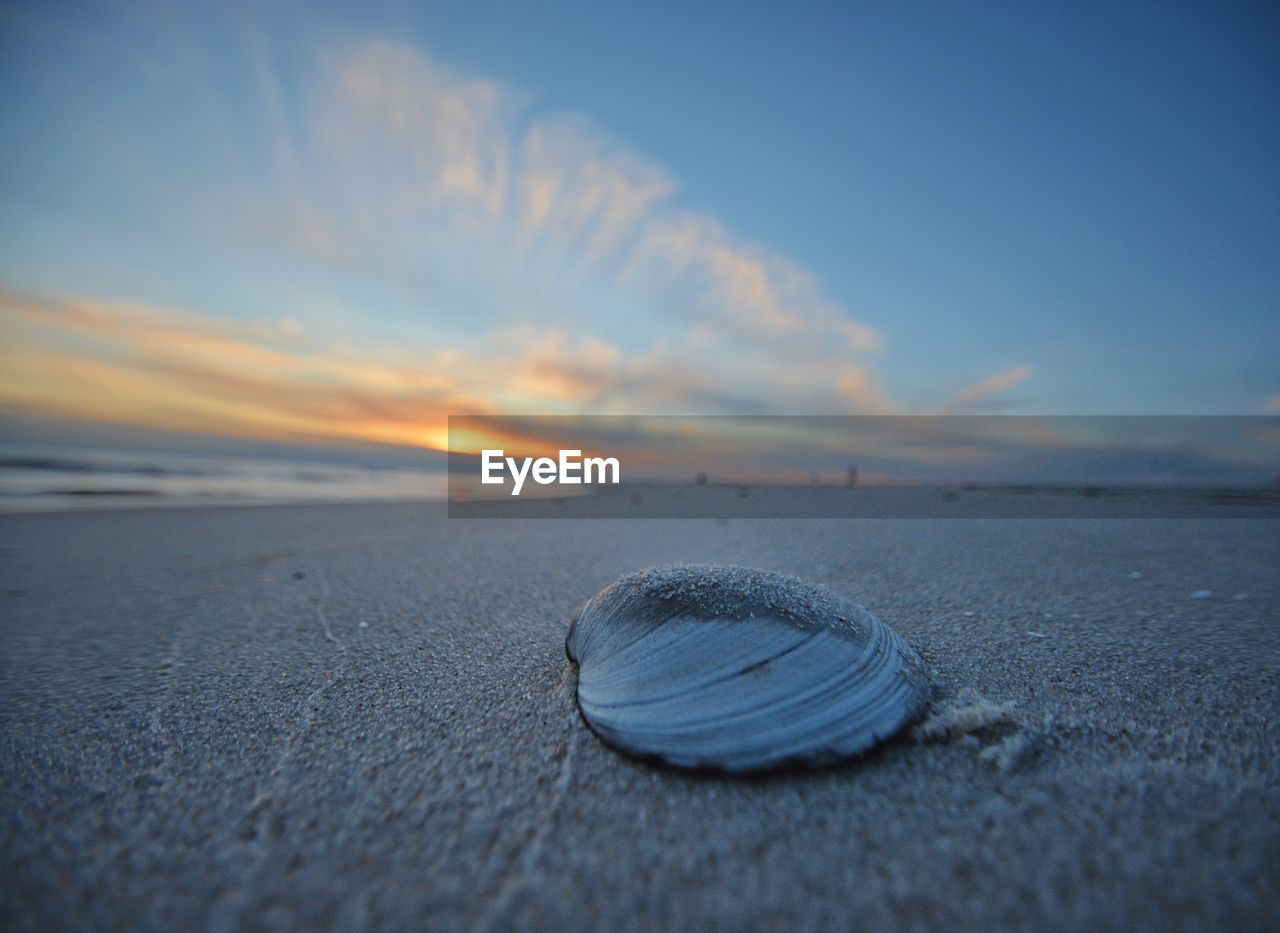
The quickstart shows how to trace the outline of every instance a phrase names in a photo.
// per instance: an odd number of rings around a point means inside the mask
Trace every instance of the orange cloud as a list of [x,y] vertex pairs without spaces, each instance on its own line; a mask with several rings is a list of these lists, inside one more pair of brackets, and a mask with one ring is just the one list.
[[339,350],[318,345],[305,329],[291,321],[243,322],[128,303],[30,297],[0,290],[0,315],[6,335],[0,350],[0,407],[45,415],[242,436],[307,441],[360,440],[445,448],[448,414],[706,411],[753,411],[763,396],[780,409],[885,410],[871,373],[848,364],[815,362],[812,367],[778,367],[767,360],[699,358],[697,350],[664,345],[630,356],[603,339],[525,326],[488,334],[474,340],[484,350],[371,346]]
[[373,362],[338,353],[306,349],[295,324],[244,323],[141,306],[74,299],[62,301],[34,300],[0,292],[0,306],[6,322],[0,400],[7,407],[71,417],[246,436],[318,440],[345,439],[436,446],[442,441],[446,412],[491,412],[491,403],[453,391],[448,374]]

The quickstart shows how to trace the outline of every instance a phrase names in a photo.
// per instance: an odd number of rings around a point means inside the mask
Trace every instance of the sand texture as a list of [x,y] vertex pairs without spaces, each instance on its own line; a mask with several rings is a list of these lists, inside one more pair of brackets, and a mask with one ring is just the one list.
[[[447,521],[442,505],[368,505],[149,510],[0,517],[0,847],[0,925],[7,929],[707,929],[1262,929],[1280,926],[1280,522],[1272,520]],[[940,680],[940,696],[918,725],[868,755],[829,770],[738,779],[677,772],[630,760],[600,743],[579,720],[563,643],[573,611],[620,574],[672,561],[728,562],[799,575],[865,605],[917,648]]]

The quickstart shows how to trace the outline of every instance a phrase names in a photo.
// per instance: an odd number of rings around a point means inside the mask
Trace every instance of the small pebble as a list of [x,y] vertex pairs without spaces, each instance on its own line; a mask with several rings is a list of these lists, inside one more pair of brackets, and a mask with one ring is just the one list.
[[361,628],[366,628],[368,627],[368,623],[364,621],[362,621],[358,623],[358,627]]

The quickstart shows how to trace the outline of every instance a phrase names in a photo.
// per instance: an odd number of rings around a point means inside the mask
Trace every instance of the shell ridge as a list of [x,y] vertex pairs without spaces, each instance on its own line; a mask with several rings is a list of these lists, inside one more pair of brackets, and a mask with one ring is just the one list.
[[636,701],[603,702],[593,701],[592,706],[599,709],[646,706],[678,699],[696,691],[719,685],[772,663],[802,648],[823,633],[819,630],[808,634],[800,640],[784,648],[778,653],[758,661],[754,661],[743,669],[739,664],[733,669],[712,679],[691,684],[680,689],[674,693],[663,694]]
[[[587,698],[587,703],[595,714],[609,719],[613,728],[623,728],[635,734],[674,737],[704,734],[731,726],[752,723],[756,732],[775,723],[794,732],[798,723],[823,722],[830,718],[834,705],[832,697],[858,702],[844,709],[844,716],[858,713],[861,708],[872,704],[881,691],[876,673],[884,665],[873,663],[849,665],[840,674],[810,684],[798,693],[774,695],[769,702],[717,711],[715,715],[689,715],[665,724],[655,724],[645,710],[630,706],[618,706],[611,709],[599,709]],[[866,681],[863,689],[853,693],[848,692],[847,686],[860,680]],[[869,652],[866,660],[877,663],[882,660],[878,652]],[[639,716],[627,716],[628,711]]]
[[[628,648],[592,662],[586,676],[589,683],[599,685],[612,681],[624,682],[626,678],[645,668],[654,666],[653,659],[649,656],[641,653],[628,657],[626,653],[639,646],[640,638]],[[653,648],[653,656],[677,655],[681,645],[688,643],[689,648],[696,647],[698,641],[706,638],[706,632],[699,629],[707,623],[693,618],[681,616],[666,620],[667,627],[663,630],[670,640]],[[691,623],[687,628],[673,635],[669,623],[686,622]],[[651,631],[656,633],[658,628]]]
[[[794,727],[798,721],[811,722],[817,713],[820,723],[823,712],[830,714],[833,704],[828,702],[830,695],[843,696],[846,685],[866,676],[869,665],[862,662],[845,668],[840,675],[808,685],[804,690],[796,694],[778,696],[773,702],[734,710],[718,716],[686,719],[663,729],[641,730],[634,726],[627,730],[655,738],[664,735],[672,738],[722,729],[733,724],[745,724],[753,719],[764,720],[757,724],[757,731],[767,723],[774,722],[789,714],[784,726]],[[862,661],[871,662],[884,661],[884,656],[869,645],[870,650],[865,652]],[[614,729],[627,718],[616,716],[617,709],[613,718]],[[845,697],[863,699],[864,693],[858,692]],[[875,677],[868,679],[868,687],[879,682]],[[877,664],[869,668],[874,672],[885,665]],[[880,692],[876,691],[868,699],[873,701]],[[844,711],[849,716],[860,708]]]
[[[781,653],[781,648],[771,654],[753,657],[742,655],[730,659],[730,663],[722,669],[730,677],[720,678],[713,681],[700,680],[691,685],[697,688],[708,689],[715,693],[728,680],[738,676],[744,667],[760,668],[758,661]],[[597,692],[596,688],[633,687],[634,685],[625,683],[616,684],[594,670],[590,670],[580,681],[585,700],[606,700],[600,694],[609,691],[603,690]],[[816,657],[814,664],[831,664],[838,660],[829,653]],[[610,704],[621,706],[637,705],[634,693],[628,700]],[[812,643],[806,638],[803,644],[796,647],[798,651],[812,650]],[[693,652],[686,652],[682,659],[697,662],[699,657]],[[829,638],[826,632],[819,632],[816,640]],[[790,651],[787,656],[787,660],[794,660]],[[742,663],[749,659],[751,664]],[[664,660],[659,654],[658,661]],[[698,646],[704,651],[706,646]],[[766,671],[761,671],[762,678]]]
[[[585,637],[589,644],[583,648],[589,648],[592,633],[605,627],[610,619],[622,616],[624,612],[636,599],[633,595],[619,592],[617,583],[601,593],[586,606],[579,618],[585,618],[592,605],[598,601],[603,603],[613,596],[620,594],[621,604],[609,610],[607,615],[589,628]],[[643,627],[635,638],[623,644],[615,646],[612,650],[596,659],[596,663],[604,663],[617,655],[630,649],[674,619],[682,616],[665,613],[653,626]]]
[[[818,714],[780,724],[782,733],[790,737],[784,743],[769,731],[754,730],[755,742],[743,741],[741,754],[752,754],[772,743],[777,746],[771,756],[780,760],[834,746],[851,754],[869,744],[883,727],[886,734],[900,725],[891,718],[899,714],[907,716],[916,711],[896,702],[891,678],[884,689],[877,689],[865,707],[878,712],[874,715],[855,705],[851,708],[835,704],[824,711],[822,703],[810,704]],[[707,722],[685,723],[688,728],[657,733],[643,733],[610,723],[616,733],[630,733],[633,738],[642,737],[653,745],[654,749],[666,754],[678,754],[688,745],[700,746],[704,753],[719,754],[723,743],[701,736],[707,730]],[[842,741],[821,740],[830,722],[854,722],[853,727],[841,730]],[[841,684],[824,684],[828,692],[839,692]],[[747,711],[745,719],[760,716],[761,710]],[[778,725],[775,717],[766,717],[766,724]],[[893,716],[886,717],[878,711],[885,709]],[[898,683],[899,688],[910,691],[907,685]],[[858,701],[867,700],[865,696],[858,696]],[[798,724],[802,721],[806,724],[802,729]]]

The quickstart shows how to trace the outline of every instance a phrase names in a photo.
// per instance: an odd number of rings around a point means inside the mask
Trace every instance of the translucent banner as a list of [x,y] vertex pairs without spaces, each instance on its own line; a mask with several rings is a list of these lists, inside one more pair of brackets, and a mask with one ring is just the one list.
[[449,516],[455,518],[1181,518],[1274,517],[1280,515],[1280,416],[934,416],[456,416],[449,418]]

